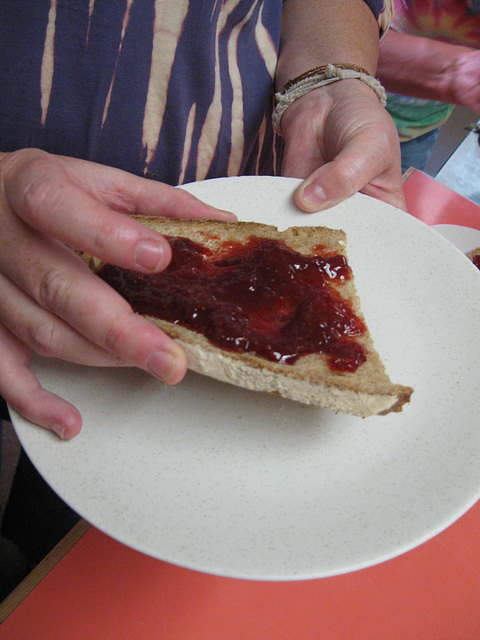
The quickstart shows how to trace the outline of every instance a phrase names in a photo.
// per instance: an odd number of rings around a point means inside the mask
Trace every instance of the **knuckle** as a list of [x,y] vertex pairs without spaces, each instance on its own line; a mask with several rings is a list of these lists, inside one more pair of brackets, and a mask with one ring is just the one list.
[[329,186],[328,194],[335,193],[354,194],[359,188],[359,175],[361,175],[361,169],[355,163],[347,162],[340,163],[333,163],[332,170],[329,181],[332,186],[331,189]]
[[64,308],[68,302],[71,290],[71,286],[70,279],[65,269],[59,268],[53,268],[44,273],[40,281],[38,298],[40,303],[47,310],[55,311]]
[[47,156],[46,153],[38,149],[20,149],[7,154],[0,162],[2,176],[10,179],[14,178],[18,171],[23,171],[31,162],[40,157]]
[[101,221],[98,227],[93,230],[92,241],[92,252],[96,255],[103,255],[118,236],[118,228],[116,228],[114,223],[110,223],[105,221]]
[[108,327],[105,334],[104,345],[107,350],[115,354],[119,354],[123,352],[126,340],[125,325],[123,322],[113,321]]
[[50,357],[54,357],[57,352],[57,333],[55,327],[54,322],[46,322],[29,328],[28,335],[30,348],[41,356]]
[[360,172],[360,168],[354,163],[346,163],[342,165],[340,174],[338,177],[338,181],[346,185],[349,190],[354,189],[358,180],[358,175]]
[[37,166],[44,161],[35,161],[35,167],[31,170],[31,174],[27,176],[23,191],[23,199],[26,212],[28,212],[29,218],[34,225],[39,219],[43,212],[53,209],[59,197],[59,189],[54,184],[50,175],[49,175],[46,167]]
[[31,401],[29,396],[25,397],[26,396],[17,394],[10,402],[12,406],[21,416],[26,417],[31,413]]
[[53,208],[60,197],[61,191],[61,185],[56,178],[58,171],[58,163],[47,153],[34,149],[29,149],[12,153],[5,159],[2,172],[5,182],[7,195],[10,200],[20,203],[24,213],[31,222],[35,223],[42,213]]
[[375,142],[380,150],[380,153],[384,152],[384,153],[388,154],[399,145],[398,135],[396,131],[389,130],[385,127],[380,130],[377,134]]

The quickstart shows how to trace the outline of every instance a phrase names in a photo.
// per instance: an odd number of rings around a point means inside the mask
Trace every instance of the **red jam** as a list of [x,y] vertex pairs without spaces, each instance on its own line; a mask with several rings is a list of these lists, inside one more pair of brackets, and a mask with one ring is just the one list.
[[473,264],[479,269],[480,269],[480,253],[479,255],[475,255],[472,260]]
[[158,274],[144,275],[105,264],[97,274],[129,301],[134,311],[182,325],[205,335],[211,343],[229,351],[254,353],[269,360],[292,365],[299,357],[314,353],[325,353],[332,370],[354,372],[366,359],[365,349],[353,339],[365,331],[365,327],[336,289],[352,275],[343,255],[305,256],[290,249],[282,242],[252,236],[245,244],[225,242],[215,253],[186,238],[168,238],[172,248],[172,261],[166,270]]

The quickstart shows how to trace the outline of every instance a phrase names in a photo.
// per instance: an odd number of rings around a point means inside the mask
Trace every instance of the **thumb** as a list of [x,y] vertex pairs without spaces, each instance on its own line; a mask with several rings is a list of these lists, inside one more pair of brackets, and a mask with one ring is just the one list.
[[298,207],[307,212],[314,212],[328,208],[351,196],[361,189],[368,181],[369,177],[355,165],[350,157],[348,164],[342,158],[340,153],[334,160],[323,165],[311,173],[298,188],[295,195],[295,201]]
[[384,168],[383,172],[376,161],[368,162],[365,151],[353,153],[351,149],[343,151],[330,162],[323,165],[311,173],[298,188],[295,194],[295,202],[300,209],[306,212],[314,212],[323,210],[335,205],[360,191],[365,194],[384,201],[400,209],[406,209],[405,201],[401,181],[401,171],[394,164]]

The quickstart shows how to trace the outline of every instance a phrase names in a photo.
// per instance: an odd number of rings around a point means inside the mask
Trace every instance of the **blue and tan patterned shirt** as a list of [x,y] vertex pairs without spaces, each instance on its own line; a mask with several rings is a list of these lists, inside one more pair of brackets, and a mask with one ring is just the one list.
[[[269,118],[281,23],[283,0],[3,0],[0,4],[0,151],[11,151],[26,147],[37,147],[53,153],[83,158],[175,184],[213,177],[246,173],[275,173],[280,162]],[[379,21],[380,32],[384,32],[392,19],[392,3],[379,0],[366,0]]]

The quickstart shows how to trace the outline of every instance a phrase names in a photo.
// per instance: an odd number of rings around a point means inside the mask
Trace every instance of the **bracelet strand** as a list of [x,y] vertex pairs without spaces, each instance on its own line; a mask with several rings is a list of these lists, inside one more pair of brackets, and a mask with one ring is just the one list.
[[286,83],[283,91],[275,94],[276,104],[273,114],[273,124],[276,130],[280,133],[280,122],[284,113],[294,101],[312,90],[343,79],[358,79],[372,89],[376,94],[382,106],[386,106],[386,94],[385,90],[379,81],[364,69],[356,65],[343,63],[323,65],[307,71]]

